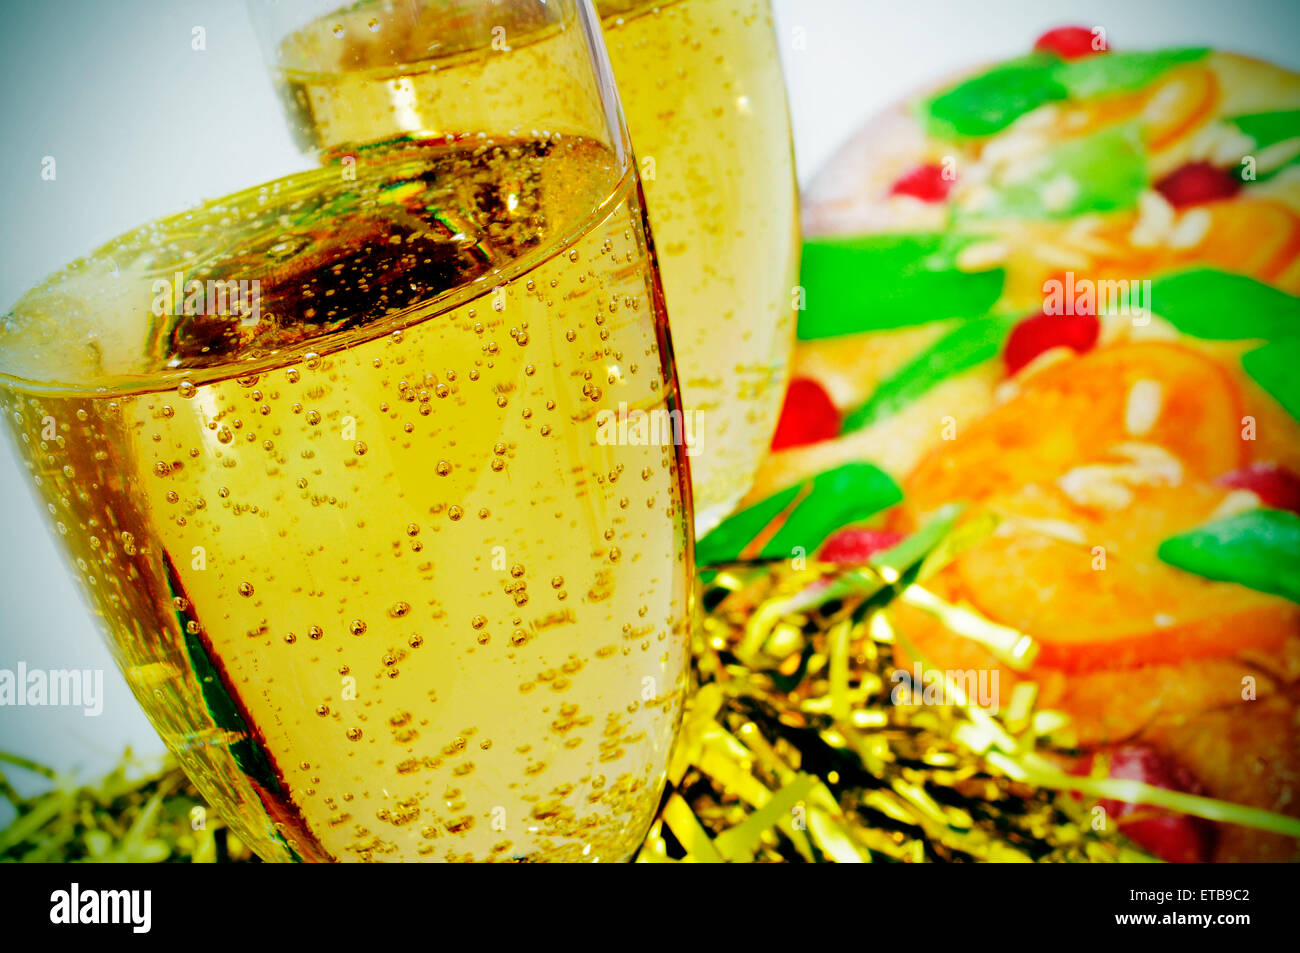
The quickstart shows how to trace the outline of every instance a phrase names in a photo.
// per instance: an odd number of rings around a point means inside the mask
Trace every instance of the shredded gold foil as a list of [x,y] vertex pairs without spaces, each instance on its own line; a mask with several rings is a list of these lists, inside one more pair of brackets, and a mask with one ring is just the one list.
[[896,598],[926,609],[955,632],[988,647],[1010,668],[1027,669],[1038,651],[1032,638],[937,598],[922,584],[955,556],[993,531],[996,521],[983,517],[957,525],[961,510],[952,506],[903,543],[858,568],[782,563],[736,565],[704,572],[693,650],[695,683],[669,773],[670,794],[637,859],[642,862],[799,861],[867,862],[882,861],[1112,862],[1153,860],[1112,830],[1095,830],[1089,808],[1096,798],[1112,798],[1300,836],[1300,821],[1268,812],[1131,781],[1069,774],[1061,758],[1075,744],[1069,718],[1060,712],[1036,708],[1037,686],[1022,680],[999,712],[978,707],[945,674],[944,704],[923,703],[895,677],[894,645],[902,643],[913,658],[922,658],[890,625],[890,605]]
[[[888,603],[902,588],[937,613],[950,611],[917,582],[973,539],[970,533],[947,535],[948,521],[938,546],[902,554],[902,562],[841,572],[827,565],[797,569],[787,564],[734,566],[714,574],[701,591],[703,611],[694,636],[695,685],[669,775],[670,793],[637,859],[642,862],[797,861],[1110,861],[1150,859],[1113,834],[1093,831],[1084,800],[1025,782],[1024,756],[1039,751],[1043,734],[1066,726],[1060,714],[1035,710],[1033,687],[1020,685],[1007,708],[996,716],[970,704],[916,705],[893,702],[895,634],[888,620]],[[1032,658],[1033,646],[1024,637],[962,612],[955,618],[978,639],[992,632],[1010,659]]]

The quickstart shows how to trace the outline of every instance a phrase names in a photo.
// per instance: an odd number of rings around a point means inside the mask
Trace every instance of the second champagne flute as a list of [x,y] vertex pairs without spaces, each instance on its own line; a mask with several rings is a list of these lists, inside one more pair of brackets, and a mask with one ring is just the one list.
[[685,409],[693,415],[697,441],[691,459],[697,534],[703,535],[725,517],[749,489],[770,442],[783,397],[794,340],[795,299],[800,249],[798,204],[787,102],[769,0],[597,0],[610,56],[642,176],[664,284]]

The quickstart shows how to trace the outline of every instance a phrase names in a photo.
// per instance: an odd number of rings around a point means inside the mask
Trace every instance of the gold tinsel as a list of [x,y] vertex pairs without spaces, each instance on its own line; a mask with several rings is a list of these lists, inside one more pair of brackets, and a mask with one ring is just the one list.
[[[838,576],[829,566],[799,570],[774,565],[720,571],[703,590],[707,611],[695,635],[695,686],[669,772],[670,791],[637,860],[644,862],[669,861],[1106,861],[1150,859],[1116,837],[1095,829],[1086,803],[1017,778],[1016,764],[1043,747],[1044,736],[1067,729],[1064,717],[1033,711],[1031,695],[1021,691],[1009,709],[996,717],[972,705],[912,705],[908,687],[895,688],[892,632],[886,605],[874,607],[871,594],[831,600],[801,612],[789,609],[809,590],[823,597]],[[876,599],[889,587],[882,577]]]
[[1280,815],[1129,781],[1071,775],[1062,767],[1075,743],[1066,715],[1036,708],[1033,684],[1020,683],[1005,708],[995,713],[974,703],[952,681],[945,684],[947,704],[917,704],[922,686],[911,686],[895,672],[890,606],[896,598],[929,611],[955,632],[982,643],[1012,669],[1025,669],[1038,650],[1031,638],[983,618],[969,607],[947,605],[923,584],[963,549],[976,543],[995,528],[990,517],[957,525],[960,509],[948,508],[910,539],[859,568],[777,563],[729,566],[704,573],[694,648],[693,686],[663,805],[637,858],[641,862],[795,861],[1097,862],[1154,860],[1125,841],[1093,806],[1098,798],[1112,798],[1300,836],[1300,823]]

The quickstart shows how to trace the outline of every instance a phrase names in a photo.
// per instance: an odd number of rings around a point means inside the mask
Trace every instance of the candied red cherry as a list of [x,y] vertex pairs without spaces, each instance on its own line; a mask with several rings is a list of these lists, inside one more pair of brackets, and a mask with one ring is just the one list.
[[1149,853],[1169,863],[1205,863],[1212,859],[1216,835],[1211,823],[1203,819],[1184,815],[1167,814],[1143,819],[1120,822],[1120,828],[1124,835]]
[[841,426],[841,415],[824,388],[814,380],[807,378],[794,378],[790,383],[771,446],[775,450],[814,443],[833,438],[839,434]]
[[1096,344],[1100,330],[1098,318],[1090,314],[1050,315],[1041,313],[1020,321],[1012,330],[1005,345],[1004,358],[1009,374],[1014,374],[1041,354],[1055,347],[1064,346],[1080,353],[1089,352]]
[[[1124,835],[1151,854],[1171,863],[1188,863],[1207,862],[1212,858],[1217,834],[1214,824],[1204,819],[1165,811],[1149,806],[1104,799],[1097,802],[1117,824]],[[1113,779],[1133,780],[1174,791],[1201,795],[1205,793],[1193,776],[1178,764],[1147,744],[1129,744],[1111,750],[1109,777]],[[1085,763],[1084,774],[1091,771],[1091,758]]]
[[824,543],[818,557],[819,561],[844,565],[856,565],[865,564],[874,553],[889,549],[901,542],[905,537],[898,533],[859,528],[846,528],[836,532]]
[[1300,477],[1279,465],[1271,463],[1261,463],[1221,476],[1216,482],[1222,486],[1247,490],[1255,494],[1266,507],[1300,513]]
[[1237,194],[1241,187],[1240,181],[1225,170],[1203,161],[1186,163],[1156,182],[1154,188],[1174,207],[1178,209],[1229,198]]
[[1109,51],[1107,47],[1101,43],[1101,49],[1094,48],[1094,32],[1091,28],[1076,26],[1068,26],[1047,31],[1038,38],[1034,45],[1034,50],[1038,52],[1052,53],[1064,59],[1074,59]]
[[906,173],[894,182],[890,190],[890,195],[908,195],[926,202],[935,203],[945,201],[955,183],[955,175],[946,178],[944,167],[936,164],[925,164],[917,167]]

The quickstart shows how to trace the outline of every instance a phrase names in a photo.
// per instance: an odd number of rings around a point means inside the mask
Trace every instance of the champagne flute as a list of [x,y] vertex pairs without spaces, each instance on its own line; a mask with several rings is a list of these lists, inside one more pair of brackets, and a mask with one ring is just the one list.
[[264,860],[623,860],[634,854],[658,804],[685,684],[691,572],[689,491],[682,445],[602,440],[602,422],[622,404],[664,416],[679,412],[662,296],[634,165],[592,10],[579,0],[479,0],[467,3],[375,3],[317,20],[314,3],[268,3],[255,19],[295,106],[324,163],[142,226],[73,263],[24,296],[0,324],[0,401],[23,460],[137,699],[206,799]]
[[642,175],[673,332],[684,407],[696,415],[697,444],[691,455],[697,533],[701,536],[724,518],[751,486],[772,436],[783,396],[793,344],[800,245],[798,204],[787,102],[769,0],[595,0]]

